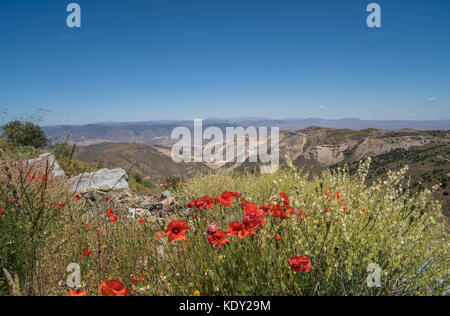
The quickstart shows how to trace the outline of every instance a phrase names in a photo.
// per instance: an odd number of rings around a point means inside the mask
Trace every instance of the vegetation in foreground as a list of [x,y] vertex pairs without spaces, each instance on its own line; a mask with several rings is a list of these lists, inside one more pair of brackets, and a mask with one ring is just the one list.
[[[442,215],[441,206],[428,189],[412,192],[404,178],[405,170],[390,173],[385,182],[367,186],[365,182],[369,167],[369,163],[361,164],[358,174],[351,176],[342,170],[327,171],[312,180],[292,167],[273,174],[257,175],[200,175],[177,186],[174,193],[180,203],[172,217],[161,220],[142,217],[131,218],[126,210],[112,204],[107,195],[102,203],[93,205],[70,192],[62,179],[53,179],[49,170],[30,170],[22,161],[13,161],[2,153],[0,187],[0,264],[7,273],[0,280],[0,295],[153,295],[439,295],[448,290],[449,253],[446,220]],[[73,271],[73,263],[78,264],[81,272],[78,289],[68,287]],[[189,216],[181,216],[187,206],[192,210]]]

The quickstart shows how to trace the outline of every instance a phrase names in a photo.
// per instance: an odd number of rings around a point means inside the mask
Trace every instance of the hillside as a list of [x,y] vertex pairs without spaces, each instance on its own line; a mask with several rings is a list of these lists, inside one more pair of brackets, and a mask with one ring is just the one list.
[[[316,170],[331,166],[338,163],[350,163],[371,156],[371,157],[383,154],[398,149],[406,149],[423,146],[429,144],[448,144],[450,141],[450,133],[447,131],[429,131],[407,130],[398,130],[394,131],[373,129],[358,130],[344,129],[338,129],[314,127],[293,131],[283,131],[280,135],[280,163],[285,163],[284,158],[287,154],[297,167],[307,167]],[[239,166],[228,163],[225,167],[239,170],[246,169],[253,169],[255,164],[246,162]],[[245,156],[248,157],[248,151]]]
[[[410,150],[401,149],[397,149],[387,153],[373,157],[368,179],[369,184],[377,179],[386,180],[388,170],[397,170],[406,165],[410,166],[405,176],[410,178],[413,189],[417,191],[437,185],[438,189],[434,197],[444,202],[444,209],[446,217],[450,217],[450,200],[448,183],[450,182],[450,144],[431,144],[423,146],[411,148]],[[350,173],[357,173],[358,163],[355,161],[349,164]],[[342,163],[332,167],[345,166]]]
[[94,168],[115,168],[119,167],[131,171],[131,174],[140,174],[146,180],[150,180],[155,183],[157,183],[169,177],[175,177],[183,179],[192,175],[197,171],[208,169],[202,163],[183,163],[177,164],[170,159],[170,155],[165,148],[154,146],[136,144],[136,143],[127,144],[123,143],[103,143],[81,147],[77,147],[74,158],[83,162]]

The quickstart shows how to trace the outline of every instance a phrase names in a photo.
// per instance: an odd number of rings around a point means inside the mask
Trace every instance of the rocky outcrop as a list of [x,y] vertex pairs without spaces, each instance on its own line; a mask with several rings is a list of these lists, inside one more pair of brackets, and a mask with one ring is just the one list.
[[309,148],[304,154],[304,158],[307,159],[312,160],[316,162],[321,165],[328,166],[335,164],[344,160],[345,158],[344,152],[345,152],[351,149],[352,144],[343,144],[339,145],[326,145],[316,146]]
[[165,218],[174,212],[170,210],[174,207],[175,201],[168,190],[163,193],[160,198],[152,196],[135,196],[132,191],[128,189],[112,189],[107,186],[101,186],[103,187],[89,189],[79,193],[81,196],[94,206],[102,202],[107,198],[109,203],[113,208],[117,207],[128,210],[127,216],[130,218]]
[[385,138],[377,137],[379,138],[370,137],[366,138],[357,148],[354,154],[354,159],[358,160],[368,156],[374,156],[382,154],[398,149],[408,149],[412,147],[416,147],[423,146],[429,143],[432,139],[422,136],[419,135],[415,136],[404,136]]
[[34,159],[28,160],[27,163],[37,169],[44,170],[48,167],[51,171],[53,177],[60,177],[65,175],[64,171],[60,166],[53,155],[50,153],[46,153]]
[[101,188],[118,189],[122,189],[129,190],[128,178],[125,170],[120,168],[115,169],[101,169],[100,171],[92,173],[87,173],[77,176],[72,179],[72,187],[74,191],[81,192]]

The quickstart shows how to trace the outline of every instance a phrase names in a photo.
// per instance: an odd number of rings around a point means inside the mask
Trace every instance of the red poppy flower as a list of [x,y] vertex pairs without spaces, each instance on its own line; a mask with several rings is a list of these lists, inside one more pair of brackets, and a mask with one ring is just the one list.
[[337,191],[336,193],[336,197],[337,201],[340,201],[341,199],[341,194],[340,196],[341,192],[342,191]]
[[80,195],[77,195],[75,196],[76,200],[79,200],[77,201],[81,200],[81,196]]
[[103,214],[110,216],[114,215],[114,211],[110,208],[108,208],[106,212]]
[[232,205],[234,201],[234,197],[232,193],[228,192],[223,192],[222,195],[215,198],[215,201],[226,207],[228,207]]
[[276,204],[272,206],[272,214],[276,217],[280,218],[281,219],[285,219],[284,207],[278,204]]
[[167,235],[167,240],[170,242],[185,240],[186,240],[186,238],[185,233],[190,230],[190,229],[187,223],[183,221],[179,220],[175,221],[173,221],[169,224],[165,230],[165,232]]
[[241,201],[241,205],[244,211],[244,214],[250,212],[260,212],[260,211],[256,203],[250,202],[243,200]]
[[265,204],[263,204],[258,208],[261,210],[266,214],[269,214],[270,212],[271,207],[268,205],[264,203]]
[[242,239],[246,238],[249,234],[249,232],[245,229],[245,225],[241,222],[234,221],[229,224],[229,230],[227,233],[228,236],[237,236]]
[[234,192],[232,193],[233,197],[237,198],[241,198],[241,197],[240,193]]
[[226,238],[227,236],[226,232],[225,232],[221,230],[217,230],[214,234],[209,235],[208,240],[209,243],[215,246],[216,249],[220,249],[223,245],[228,243],[231,241]]
[[1,208],[0,211],[0,216],[4,214],[6,212],[5,209]]
[[143,275],[142,273],[140,278],[134,277],[136,276],[131,276],[131,279],[134,285],[135,284],[140,283],[145,281],[144,278],[144,273]]
[[278,233],[274,239],[277,241],[280,241],[281,239],[281,237]]
[[79,256],[82,258],[87,257],[91,255],[91,253],[89,249],[85,249],[81,252],[83,253]]
[[200,210],[203,211],[206,207],[207,209],[208,203],[204,200],[198,200],[196,201],[195,202],[195,207]]
[[291,259],[289,259],[289,264],[291,268],[294,272],[304,272],[306,273],[311,271],[312,266],[309,258],[305,256],[300,255],[296,255]]
[[156,232],[155,235],[156,238],[162,238],[163,237],[163,233],[161,232]]
[[283,199],[283,203],[286,207],[290,205],[290,200],[287,194],[283,192],[281,192],[280,195],[280,197],[284,198]]
[[48,176],[44,175],[41,175],[41,180],[46,181],[48,181]]
[[345,205],[343,209],[343,212],[346,213],[349,207],[348,205]]
[[69,296],[75,296],[73,297],[77,296],[80,297],[87,296],[87,295],[86,291],[73,290],[71,291],[66,295]]
[[195,201],[191,201],[187,203],[187,207],[191,209],[195,207],[196,205]]
[[119,219],[115,216],[111,216],[109,220],[112,222],[117,222],[118,220]]
[[253,229],[259,228],[264,229],[265,217],[261,210],[261,213],[255,212],[249,212],[245,214],[243,221],[244,226],[247,231],[252,232]]
[[104,197],[104,201],[107,202],[110,200],[107,196],[105,199]]
[[166,182],[162,181],[160,185],[162,186],[166,186]]
[[114,280],[107,280],[103,281],[98,290],[101,296],[129,296],[129,292],[127,288],[123,285],[123,283],[116,279],[112,279]]
[[208,196],[205,196],[200,199],[200,200],[205,202],[206,204],[205,208],[209,210],[210,209],[212,208],[214,204],[212,198]]
[[145,223],[145,219],[139,219],[138,221],[140,225],[144,225]]
[[288,206],[287,208],[286,206],[286,217],[287,215],[294,216],[295,216],[295,211],[292,207]]

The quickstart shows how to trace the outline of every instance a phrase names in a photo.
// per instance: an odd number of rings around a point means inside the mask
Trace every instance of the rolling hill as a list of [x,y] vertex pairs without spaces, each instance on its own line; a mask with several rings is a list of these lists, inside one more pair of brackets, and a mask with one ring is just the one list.
[[200,163],[176,163],[171,160],[169,151],[165,148],[158,146],[143,145],[134,143],[101,143],[87,146],[77,147],[74,158],[85,163],[94,168],[115,168],[119,167],[128,170],[132,173],[141,175],[146,180],[157,183],[169,177],[186,178],[198,171],[204,171],[210,169]]

